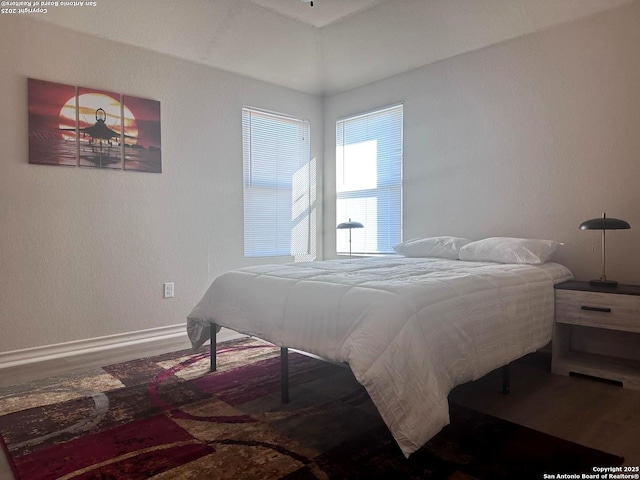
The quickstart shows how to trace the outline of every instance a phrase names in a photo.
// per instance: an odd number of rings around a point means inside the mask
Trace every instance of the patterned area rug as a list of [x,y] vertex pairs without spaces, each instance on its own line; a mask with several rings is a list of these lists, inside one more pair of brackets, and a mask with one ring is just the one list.
[[620,465],[624,459],[569,442],[452,404],[450,425],[407,460],[402,455],[365,392],[354,379],[349,370],[294,353],[290,353],[291,404],[281,405],[279,397],[279,348],[250,338],[219,345],[218,372],[208,374],[208,351],[185,351],[109,366],[83,373],[0,390],[0,433],[17,478],[24,480],[51,479],[370,479],[510,479],[543,478],[543,473],[589,473],[594,465]]

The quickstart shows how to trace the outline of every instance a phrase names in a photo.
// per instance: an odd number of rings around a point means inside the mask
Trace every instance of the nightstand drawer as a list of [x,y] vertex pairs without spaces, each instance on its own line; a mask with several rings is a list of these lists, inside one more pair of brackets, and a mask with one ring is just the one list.
[[620,285],[615,289],[602,288],[583,281],[569,281],[556,285],[555,290],[556,311],[552,345],[552,373],[567,375],[574,373],[599,377],[619,382],[626,388],[640,390],[640,285]]
[[578,325],[640,333],[640,296],[634,295],[625,295],[608,293],[565,290],[556,290],[556,322],[558,323]]

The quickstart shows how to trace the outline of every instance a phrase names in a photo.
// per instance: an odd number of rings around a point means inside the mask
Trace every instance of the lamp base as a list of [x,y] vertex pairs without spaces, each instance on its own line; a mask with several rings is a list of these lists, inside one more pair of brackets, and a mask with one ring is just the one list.
[[595,286],[607,288],[616,288],[618,287],[618,283],[617,281],[609,280],[590,280],[590,285]]

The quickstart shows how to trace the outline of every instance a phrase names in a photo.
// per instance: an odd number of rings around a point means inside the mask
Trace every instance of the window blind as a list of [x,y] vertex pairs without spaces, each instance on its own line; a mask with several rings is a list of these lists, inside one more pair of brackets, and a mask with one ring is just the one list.
[[[392,246],[401,241],[402,235],[402,174],[403,152],[403,105],[396,105],[371,112],[339,120],[336,125],[336,189],[337,193],[336,218],[338,223],[345,222],[350,219],[362,223],[365,228],[352,230],[352,253],[371,254],[393,253]],[[336,245],[338,253],[349,253],[349,230],[337,230]]]
[[244,255],[250,257],[304,255],[310,253],[310,231],[311,183],[309,121],[250,108],[242,108],[243,145],[244,235]]

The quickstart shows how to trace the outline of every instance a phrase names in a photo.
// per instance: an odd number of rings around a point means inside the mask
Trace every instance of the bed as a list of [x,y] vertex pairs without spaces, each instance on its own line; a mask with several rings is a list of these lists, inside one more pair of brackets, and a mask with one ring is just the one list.
[[573,278],[571,272],[562,265],[550,262],[539,265],[474,262],[436,258],[391,257],[322,261],[248,267],[224,274],[215,279],[202,299],[188,317],[187,332],[195,349],[209,340],[212,324],[264,339],[278,346],[294,348],[334,361],[348,364],[357,380],[364,386],[405,456],[409,456],[449,423],[447,396],[453,387],[478,378],[546,345],[551,339],[554,311],[554,284]]

